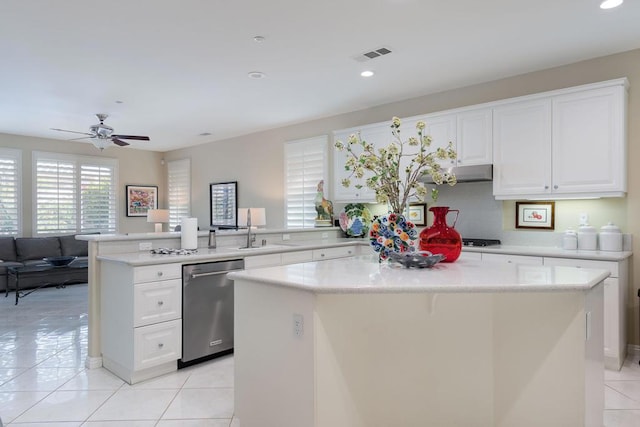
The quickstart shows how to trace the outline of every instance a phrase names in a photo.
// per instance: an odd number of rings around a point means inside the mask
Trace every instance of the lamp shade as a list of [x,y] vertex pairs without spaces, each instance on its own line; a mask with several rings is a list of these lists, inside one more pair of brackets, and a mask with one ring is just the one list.
[[245,227],[247,226],[247,211],[250,210],[251,214],[251,226],[253,227],[266,225],[266,213],[265,208],[238,208],[238,226]]
[[154,223],[169,223],[169,209],[151,209],[147,211],[147,222]]

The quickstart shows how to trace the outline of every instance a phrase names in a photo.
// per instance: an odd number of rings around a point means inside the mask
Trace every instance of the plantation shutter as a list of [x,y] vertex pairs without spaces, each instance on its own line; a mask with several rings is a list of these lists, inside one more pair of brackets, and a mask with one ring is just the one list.
[[181,223],[181,218],[186,217],[190,217],[190,202],[191,186],[190,159],[183,159],[168,162],[168,192],[169,214],[169,229],[172,230]]
[[315,208],[315,198],[319,181],[325,179],[325,196],[328,183],[325,178],[327,174],[327,155],[328,135],[296,141],[285,142],[285,227],[290,228],[309,228],[314,227],[317,214]]
[[116,229],[116,216],[117,212],[116,205],[115,168],[111,166],[95,164],[83,164],[81,167],[80,219],[80,231],[85,233],[90,232],[115,233]]
[[0,149],[0,235],[11,236],[19,236],[21,232],[21,179],[21,151],[9,149]]
[[47,234],[70,234],[96,232],[111,233],[117,232],[117,160],[103,158],[41,152],[33,152],[34,169],[34,229],[36,235]]

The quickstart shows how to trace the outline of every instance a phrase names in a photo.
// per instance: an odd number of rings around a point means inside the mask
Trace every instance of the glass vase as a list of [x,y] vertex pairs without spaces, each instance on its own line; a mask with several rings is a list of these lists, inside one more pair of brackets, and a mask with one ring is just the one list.
[[[462,240],[461,236],[454,228],[458,218],[459,210],[453,210],[448,207],[432,207],[428,210],[434,213],[434,220],[432,225],[422,230],[420,234],[420,241],[419,245],[421,251],[428,251],[434,254],[443,254],[446,258],[441,262],[453,262],[458,259],[462,249]],[[456,212],[456,217],[452,226],[449,226],[446,221],[446,215],[451,212]]]

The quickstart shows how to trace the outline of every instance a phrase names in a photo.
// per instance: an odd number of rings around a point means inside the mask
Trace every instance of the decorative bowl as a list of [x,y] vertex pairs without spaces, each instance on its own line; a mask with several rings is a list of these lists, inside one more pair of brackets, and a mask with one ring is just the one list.
[[391,213],[390,214],[381,216],[373,220],[369,236],[370,244],[374,250],[379,253],[379,261],[383,261],[389,259],[389,254],[394,253],[402,254],[407,253],[411,253],[416,251],[416,241],[418,234],[413,223],[409,221],[402,215]]
[[389,253],[389,262],[396,262],[407,268],[430,268],[447,257],[442,254],[433,254],[428,251],[415,251],[417,252],[401,253],[397,253],[393,252]]
[[78,257],[72,256],[60,256],[58,257],[47,257],[43,258],[43,260],[52,265],[56,267],[59,267],[66,266]]
[[353,203],[346,205],[339,215],[339,225],[345,234],[350,237],[359,237],[367,235],[371,226],[373,216],[367,207],[361,203]]

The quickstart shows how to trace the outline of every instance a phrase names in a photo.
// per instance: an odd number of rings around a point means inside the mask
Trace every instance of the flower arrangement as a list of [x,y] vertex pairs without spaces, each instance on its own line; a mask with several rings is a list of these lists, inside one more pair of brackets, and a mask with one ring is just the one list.
[[[454,174],[449,171],[442,169],[438,161],[448,159],[456,159],[457,155],[450,141],[445,149],[440,147],[433,151],[428,150],[432,142],[431,136],[423,134],[426,124],[422,121],[417,121],[416,128],[418,136],[409,137],[407,141],[403,141],[400,134],[401,120],[397,117],[393,117],[391,125],[391,131],[393,139],[388,146],[376,149],[373,145],[362,140],[359,133],[350,135],[346,144],[339,140],[335,142],[335,147],[340,151],[347,150],[348,156],[344,168],[350,172],[349,177],[342,180],[342,186],[350,187],[352,177],[363,178],[366,170],[370,172],[370,176],[366,180],[366,186],[375,191],[377,203],[388,203],[394,213],[403,214],[409,200],[414,197],[420,201],[424,200],[428,192],[425,186],[420,180],[423,175],[430,175],[437,186],[446,183],[452,186],[457,182]],[[437,200],[438,192],[435,187],[431,192],[432,200]],[[356,188],[362,188],[359,183]]]

